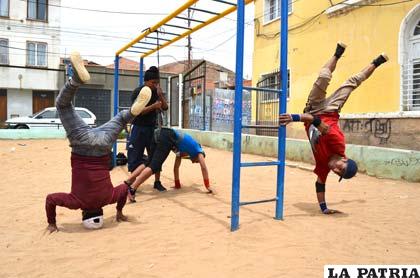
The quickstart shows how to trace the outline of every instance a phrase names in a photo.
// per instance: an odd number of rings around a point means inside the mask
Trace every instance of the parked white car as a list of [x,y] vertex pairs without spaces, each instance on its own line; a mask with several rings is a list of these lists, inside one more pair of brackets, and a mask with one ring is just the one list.
[[[45,128],[62,129],[63,127],[60,119],[57,113],[56,107],[48,107],[32,116],[12,118],[7,120],[6,123],[9,128],[19,129],[40,128]],[[87,124],[93,127],[97,126],[96,125],[96,117],[89,109],[79,107],[75,107],[76,111]]]

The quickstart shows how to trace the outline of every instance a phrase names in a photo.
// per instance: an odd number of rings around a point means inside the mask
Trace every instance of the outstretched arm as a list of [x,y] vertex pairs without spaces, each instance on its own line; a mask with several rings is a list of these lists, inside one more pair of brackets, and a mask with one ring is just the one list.
[[312,124],[324,135],[328,133],[329,127],[328,125],[321,121],[322,120],[318,117],[308,113],[303,113],[305,114],[280,114],[279,117],[279,124],[282,125],[286,125],[290,123],[291,122],[303,122]]
[[319,178],[318,177],[316,184],[316,193],[318,202],[322,213],[325,214],[330,214],[341,213],[340,211],[331,209],[328,208],[326,203],[325,196],[325,182],[321,182],[323,181]]
[[200,165],[203,179],[204,183],[205,186],[209,193],[212,193],[213,191],[214,190],[210,187],[208,170],[205,162],[205,158],[203,154],[201,152],[198,156],[198,161]]
[[51,233],[55,231],[59,231],[56,225],[56,206],[67,207],[65,208],[74,209],[78,209],[82,206],[81,205],[77,199],[71,194],[65,193],[55,193],[47,195],[45,205],[46,212],[47,216],[48,224],[47,230]]

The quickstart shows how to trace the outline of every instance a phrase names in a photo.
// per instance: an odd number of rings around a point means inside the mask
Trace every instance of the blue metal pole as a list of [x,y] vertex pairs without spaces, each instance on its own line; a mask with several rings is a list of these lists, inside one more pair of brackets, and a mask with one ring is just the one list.
[[139,86],[143,85],[144,81],[144,58],[140,58],[140,63],[139,78]]
[[[281,60],[280,64],[281,84],[281,88],[282,92],[280,98],[279,105],[279,109],[280,113],[286,113],[287,107],[288,70],[287,58],[288,44],[288,0],[281,0],[281,39],[280,43],[281,47],[280,54]],[[283,218],[284,189],[285,163],[283,164],[278,165],[277,178],[277,191],[276,214],[275,219],[282,220]],[[278,132],[278,161],[285,162],[286,135],[286,126],[280,126]]]
[[237,11],[237,29],[236,52],[236,71],[235,82],[234,127],[233,156],[232,192],[231,217],[231,231],[237,230],[239,226],[239,209],[240,187],[240,172],[241,150],[242,117],[242,101],[243,79],[243,68],[244,46],[244,18],[245,8],[244,0],[238,0]]
[[[113,114],[115,117],[119,111],[118,112],[119,102],[119,56],[115,56],[114,67],[114,101]],[[117,145],[117,142],[115,142],[113,146],[113,160],[114,168],[116,165]]]

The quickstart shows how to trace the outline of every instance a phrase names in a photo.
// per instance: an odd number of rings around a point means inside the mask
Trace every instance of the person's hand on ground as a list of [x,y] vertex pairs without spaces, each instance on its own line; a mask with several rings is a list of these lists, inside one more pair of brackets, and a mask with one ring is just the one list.
[[128,221],[128,217],[123,214],[122,211],[119,211],[117,210],[116,218],[117,222],[121,222]]
[[48,230],[49,234],[50,234],[54,232],[58,232],[59,231],[57,226],[55,225],[57,224],[49,224],[46,229],[47,232]]
[[207,193],[215,195],[217,194],[216,190],[213,188],[215,187],[209,186],[207,188],[206,186],[207,192]]
[[337,214],[342,213],[342,212],[338,210],[328,209],[328,208],[326,209],[321,213],[326,214]]

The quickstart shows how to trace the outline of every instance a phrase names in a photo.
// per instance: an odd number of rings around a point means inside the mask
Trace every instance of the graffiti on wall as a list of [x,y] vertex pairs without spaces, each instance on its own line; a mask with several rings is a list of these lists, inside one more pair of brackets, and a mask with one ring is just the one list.
[[386,144],[391,135],[391,119],[378,119],[375,118],[371,119],[348,119],[344,120],[343,131],[349,133],[364,133],[368,135],[371,135],[380,140],[378,144]]
[[411,157],[411,158],[404,159],[400,158],[395,158],[384,162],[385,165],[389,165],[401,167],[419,166],[420,164],[420,158]]

